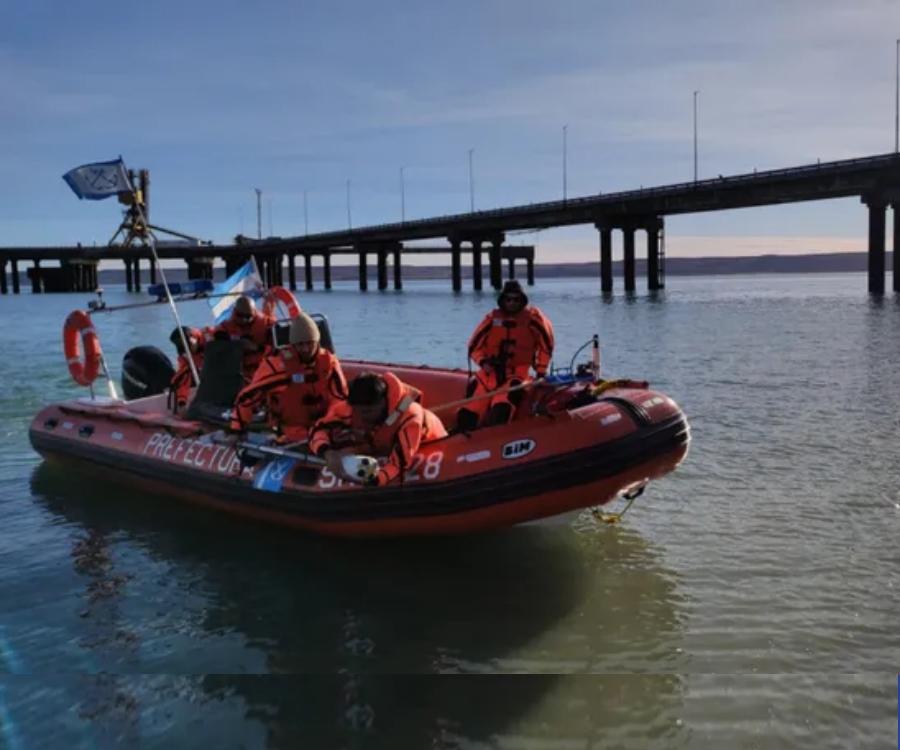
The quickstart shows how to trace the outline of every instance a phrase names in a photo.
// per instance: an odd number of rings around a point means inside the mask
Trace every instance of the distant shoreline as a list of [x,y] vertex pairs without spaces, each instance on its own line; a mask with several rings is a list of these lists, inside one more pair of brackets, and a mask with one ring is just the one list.
[[[666,276],[697,276],[720,275],[848,273],[866,272],[869,256],[866,252],[795,255],[763,255],[759,256],[667,258],[665,262]],[[575,263],[535,263],[535,280],[555,278],[600,278],[600,265],[598,261]],[[451,265],[433,265],[425,266],[403,265],[402,278],[409,281],[420,280],[451,280]],[[354,265],[332,265],[332,282],[338,282],[358,280],[358,267]],[[126,283],[124,270],[100,269],[98,282],[102,284]],[[186,280],[186,269],[166,267],[166,278],[173,281]],[[516,261],[516,277],[523,280],[527,277],[525,261]],[[646,277],[646,259],[636,259],[637,278]],[[323,280],[323,268],[317,264],[313,269],[313,280],[319,285]],[[298,287],[304,286],[305,278],[302,264],[297,264],[296,279]],[[368,278],[371,286],[377,280],[376,264],[370,263],[368,267]],[[623,262],[617,259],[613,264],[613,274],[618,279],[623,275]],[[462,278],[468,280],[472,279],[471,266],[463,265]],[[141,275],[142,286],[149,281],[149,270],[144,265]],[[889,250],[886,254],[886,269],[891,270],[893,253]],[[225,278],[223,268],[217,267],[214,272],[217,281]],[[489,280],[487,262],[482,263],[482,272],[485,282]],[[389,285],[393,285],[393,270],[389,265],[388,272]],[[507,267],[504,261],[502,275],[507,276]],[[285,270],[283,280],[287,284],[288,275]],[[28,283],[22,272],[23,285]]]

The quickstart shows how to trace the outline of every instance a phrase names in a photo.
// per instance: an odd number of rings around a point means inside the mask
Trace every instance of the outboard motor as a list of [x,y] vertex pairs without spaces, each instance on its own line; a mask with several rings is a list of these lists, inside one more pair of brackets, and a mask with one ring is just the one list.
[[175,373],[175,369],[169,357],[159,348],[150,345],[134,347],[128,350],[123,358],[121,384],[125,398],[131,400],[161,394],[168,388]]

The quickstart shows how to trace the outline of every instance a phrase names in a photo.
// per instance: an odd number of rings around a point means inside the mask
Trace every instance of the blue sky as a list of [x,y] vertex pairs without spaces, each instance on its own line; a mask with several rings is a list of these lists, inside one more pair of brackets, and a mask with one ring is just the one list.
[[[120,218],[116,201],[79,202],[60,177],[69,167],[122,155],[130,167],[151,170],[151,221],[224,244],[241,230],[256,234],[256,186],[263,190],[263,233],[285,236],[304,233],[303,193],[306,189],[310,232],[347,226],[346,180],[350,179],[353,226],[400,219],[400,167],[404,168],[407,219],[469,210],[469,148],[473,153],[476,209],[562,198],[563,126],[567,124],[569,197],[688,180],[693,176],[693,91],[698,90],[699,176],[712,176],[887,152],[893,150],[895,40],[900,34],[900,4],[892,0],[681,0],[677,3],[613,0],[458,0],[454,3],[274,2],[237,3],[175,0],[125,4],[94,0],[75,11],[50,0],[29,0],[4,11],[0,35],[0,163],[0,245],[108,242]],[[667,251],[672,256],[849,250],[865,248],[865,207],[850,200],[674,218],[667,223]],[[513,242],[537,243],[540,260],[596,260],[598,242],[592,227],[510,237]]]

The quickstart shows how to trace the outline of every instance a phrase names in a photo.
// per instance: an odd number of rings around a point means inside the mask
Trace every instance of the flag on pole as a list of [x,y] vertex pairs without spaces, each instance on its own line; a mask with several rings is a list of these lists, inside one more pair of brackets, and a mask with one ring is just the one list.
[[63,178],[80,200],[100,200],[117,195],[122,192],[129,192],[133,190],[123,161],[120,156],[118,160],[87,164],[74,168],[63,175]]
[[227,318],[238,296],[243,294],[255,299],[261,299],[266,288],[256,266],[253,258],[225,280],[213,288],[211,297],[208,302],[217,325]]

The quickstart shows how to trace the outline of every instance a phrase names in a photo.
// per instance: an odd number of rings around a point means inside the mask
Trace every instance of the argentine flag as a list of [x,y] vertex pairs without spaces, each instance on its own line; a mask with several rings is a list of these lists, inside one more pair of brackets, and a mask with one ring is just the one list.
[[217,325],[227,318],[237,297],[243,294],[255,299],[260,299],[266,288],[258,272],[254,259],[252,259],[225,280],[214,287],[208,302]]
[[80,200],[100,200],[126,192],[132,192],[132,187],[123,161],[120,156],[118,160],[86,164],[72,169],[62,176],[65,181]]

